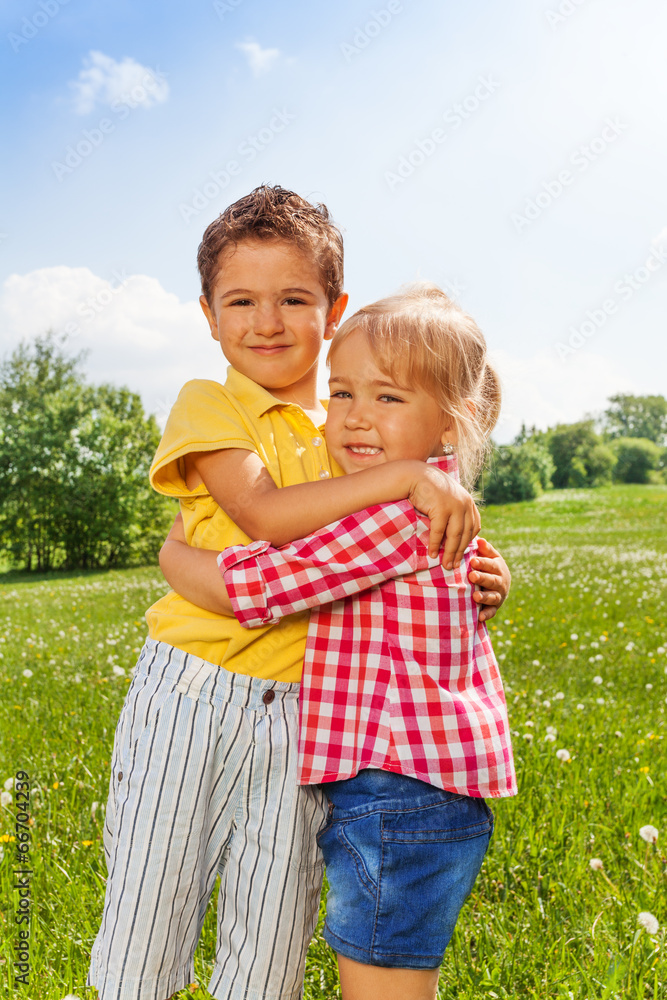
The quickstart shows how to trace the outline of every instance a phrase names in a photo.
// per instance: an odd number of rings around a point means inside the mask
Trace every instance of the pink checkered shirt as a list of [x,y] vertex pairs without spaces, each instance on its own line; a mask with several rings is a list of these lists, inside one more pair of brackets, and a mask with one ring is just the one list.
[[[478,610],[467,575],[476,543],[469,547],[459,570],[445,571],[438,560],[428,557],[428,520],[404,501],[370,507],[277,550],[264,540],[226,549],[217,557],[238,620],[247,627],[265,625],[285,615],[311,608],[300,701],[299,782],[305,784],[349,778],[369,766],[409,775],[450,791],[473,796],[502,797],[517,793],[506,705],[501,680],[486,625],[478,622]],[[449,473],[457,474],[454,457],[430,460]]]

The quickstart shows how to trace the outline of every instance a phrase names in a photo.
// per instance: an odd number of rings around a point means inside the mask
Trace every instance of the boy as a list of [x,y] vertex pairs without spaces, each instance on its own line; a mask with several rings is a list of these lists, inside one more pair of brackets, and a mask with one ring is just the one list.
[[[216,964],[208,990],[217,998],[299,998],[306,950],[316,922],[322,867],[314,838],[326,819],[320,789],[299,787],[296,780],[298,689],[308,622],[307,614],[290,616],[278,624],[248,632],[236,620],[207,612],[170,593],[148,611],[149,634],[116,729],[104,847],[109,873],[102,924],[94,946],[88,983],[97,986],[101,1000],[164,1000],[194,978],[193,956],[216,875],[221,874]],[[345,478],[329,459],[322,434],[325,412],[316,395],[317,362],[322,340],[331,338],[348,300],[342,289],[342,239],[327,213],[282,188],[261,187],[227,209],[206,231],[198,255],[204,314],[230,365],[226,386],[204,381],[187,383],[174,406],[150,474],[155,488],[180,500],[186,540],[197,547],[219,549],[265,537],[278,546],[374,503],[407,498],[431,518],[431,549],[435,556],[446,524],[445,563],[458,564],[480,521],[469,495],[449,478],[417,461],[395,462]]]

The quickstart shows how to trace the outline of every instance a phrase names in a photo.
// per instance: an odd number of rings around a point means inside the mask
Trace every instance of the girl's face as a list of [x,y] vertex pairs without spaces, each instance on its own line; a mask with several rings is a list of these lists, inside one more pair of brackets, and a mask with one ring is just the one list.
[[419,388],[411,389],[396,384],[376,366],[366,335],[360,330],[354,330],[331,355],[330,399],[326,424],[326,439],[330,453],[347,474],[397,459],[415,459],[424,461],[429,457],[442,454],[442,444],[448,440],[455,444],[455,438],[447,423],[447,419],[433,397]]

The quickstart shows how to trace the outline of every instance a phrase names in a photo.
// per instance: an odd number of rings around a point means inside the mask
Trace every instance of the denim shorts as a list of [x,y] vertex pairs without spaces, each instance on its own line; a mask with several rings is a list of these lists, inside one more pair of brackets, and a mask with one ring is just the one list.
[[337,953],[364,964],[408,969],[433,969],[440,965],[460,911],[476,880],[493,830],[493,815],[484,800],[449,792],[408,776],[368,768],[350,779],[321,785],[329,801],[329,821],[317,838],[324,856],[329,887],[324,937]]

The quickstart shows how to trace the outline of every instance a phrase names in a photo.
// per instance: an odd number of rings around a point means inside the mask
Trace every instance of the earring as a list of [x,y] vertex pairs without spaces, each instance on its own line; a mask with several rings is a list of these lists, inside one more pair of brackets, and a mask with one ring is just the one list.
[[455,451],[455,447],[449,442],[443,443],[443,455],[447,456],[451,456]]

